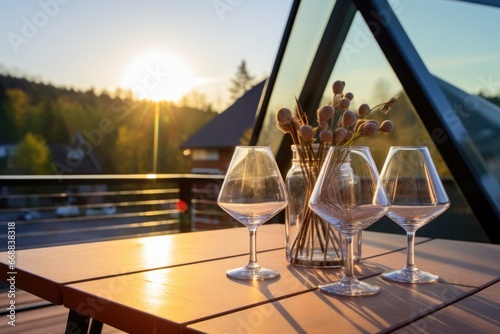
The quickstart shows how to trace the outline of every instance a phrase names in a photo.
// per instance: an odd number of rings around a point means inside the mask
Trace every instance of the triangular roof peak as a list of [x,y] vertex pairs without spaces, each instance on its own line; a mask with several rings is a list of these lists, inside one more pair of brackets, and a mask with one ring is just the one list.
[[248,90],[230,106],[220,114],[215,117],[203,127],[184,142],[181,146],[182,149],[201,148],[217,148],[232,147],[240,145],[240,140],[248,128],[252,128],[266,79],[265,79]]

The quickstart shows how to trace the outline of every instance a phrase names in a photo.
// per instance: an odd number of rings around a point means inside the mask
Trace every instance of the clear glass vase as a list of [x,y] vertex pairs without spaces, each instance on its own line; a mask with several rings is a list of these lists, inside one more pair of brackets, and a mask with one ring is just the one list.
[[[307,205],[316,180],[329,147],[325,145],[313,144],[312,147],[305,147],[292,145],[293,158],[291,167],[287,174],[285,181],[289,196],[289,204],[286,210],[286,259],[292,265],[309,267],[332,268],[343,266],[345,247],[345,239],[338,231],[312,211]],[[358,261],[361,257],[361,233],[353,239],[354,249],[354,260]],[[342,172],[348,177],[352,177],[349,173],[350,166],[347,162]]]

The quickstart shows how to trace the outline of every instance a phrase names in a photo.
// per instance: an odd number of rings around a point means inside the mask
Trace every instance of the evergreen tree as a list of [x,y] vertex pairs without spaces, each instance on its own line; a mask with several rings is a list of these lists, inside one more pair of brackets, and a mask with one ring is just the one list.
[[235,78],[231,79],[232,85],[229,89],[232,99],[235,100],[240,97],[248,90],[253,86],[254,76],[250,76],[247,69],[245,60],[243,60],[238,68]]
[[10,142],[16,139],[16,135],[17,133],[15,125],[14,120],[10,111],[10,99],[7,93],[7,88],[3,81],[4,80],[0,80],[0,143]]
[[7,89],[6,93],[7,95],[8,101],[6,104],[6,112],[7,116],[11,119],[14,124],[15,130],[19,133],[24,133],[27,125],[27,121],[29,114],[30,107],[28,95],[21,89],[15,88],[13,89]]

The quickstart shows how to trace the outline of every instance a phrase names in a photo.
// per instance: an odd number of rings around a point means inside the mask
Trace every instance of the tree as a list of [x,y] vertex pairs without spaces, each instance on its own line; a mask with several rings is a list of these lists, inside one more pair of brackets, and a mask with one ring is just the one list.
[[6,110],[7,116],[14,122],[15,129],[18,133],[22,133],[25,130],[29,112],[30,108],[28,96],[22,89],[16,88],[11,89],[7,89],[6,94],[8,99],[6,105]]
[[136,173],[140,174],[145,173],[150,173],[152,170],[151,166],[152,160],[152,145],[145,145],[145,143],[151,143],[153,139],[148,137],[149,133],[145,131],[140,131],[135,128],[130,128],[127,126],[120,126],[118,129],[118,135],[115,144],[114,151],[112,152],[114,164],[116,172],[121,174]]
[[7,89],[3,81],[0,81],[0,139],[3,141],[12,141],[17,139],[17,133],[18,133],[11,110],[10,103],[10,99],[7,93]]
[[34,135],[30,132],[28,132],[16,147],[15,154],[10,159],[10,167],[13,172],[17,174],[36,175],[43,175],[53,172],[50,162],[51,162],[51,153],[44,138],[39,136]]
[[235,100],[244,94],[248,90],[253,86],[254,76],[250,76],[247,69],[245,60],[243,60],[238,68],[235,78],[231,79],[232,85],[229,89],[232,99]]
[[189,107],[205,111],[211,111],[211,105],[208,101],[206,94],[204,94],[195,89],[193,89],[186,94],[179,100],[178,105],[181,107]]

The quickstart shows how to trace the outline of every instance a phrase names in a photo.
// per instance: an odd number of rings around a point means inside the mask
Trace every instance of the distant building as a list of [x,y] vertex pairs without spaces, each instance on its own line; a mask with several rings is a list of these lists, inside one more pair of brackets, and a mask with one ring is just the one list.
[[265,80],[250,89],[229,107],[219,115],[214,118],[202,128],[181,145],[181,149],[186,150],[190,150],[191,173],[210,174],[224,174],[230,162],[235,146],[242,145],[242,140],[247,132],[252,130],[254,121],[265,82]]
[[7,159],[13,155],[15,150],[16,144],[8,143],[0,143],[0,159]]
[[[81,133],[77,132],[73,137],[70,143],[64,144],[50,144],[49,147],[53,158],[52,165],[55,174],[64,175],[103,174],[103,168],[92,150],[90,150]],[[107,191],[107,184],[80,184],[67,189],[69,196],[65,204],[69,205],[76,204],[86,204],[101,203],[103,199],[102,195],[88,196],[79,196],[79,193],[88,193],[92,192],[97,193]]]
[[[206,174],[225,174],[229,165],[235,146],[242,145],[242,140],[253,128],[256,113],[264,87],[265,80],[250,89],[223,112],[213,119],[181,145],[182,150],[190,150],[191,173]],[[213,206],[217,206],[216,201],[219,190],[219,184],[213,183],[195,183],[192,190],[194,195],[192,199],[193,207],[191,211],[191,221],[193,230],[235,227],[241,227],[240,223],[228,215],[221,216],[213,214]]]
[[54,171],[57,174],[63,175],[80,174],[100,174],[103,172],[103,168],[93,152],[89,147],[88,142],[87,144],[80,132],[77,132],[70,143],[66,144],[54,144],[48,145],[52,154]]

